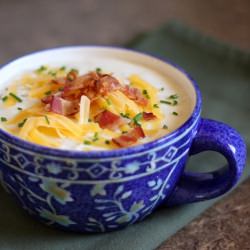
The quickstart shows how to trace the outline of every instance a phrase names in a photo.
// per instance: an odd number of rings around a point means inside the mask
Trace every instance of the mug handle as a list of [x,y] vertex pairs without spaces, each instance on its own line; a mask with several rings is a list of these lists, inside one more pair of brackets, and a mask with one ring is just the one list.
[[224,156],[229,164],[213,172],[203,173],[185,172],[181,175],[180,179],[171,195],[164,203],[168,206],[178,205],[211,199],[223,194],[233,187],[239,179],[242,174],[246,160],[246,146],[242,138],[237,131],[225,124],[224,123],[208,119],[201,119],[200,126],[191,146],[190,155],[194,155],[206,151],[214,151],[218,152]]

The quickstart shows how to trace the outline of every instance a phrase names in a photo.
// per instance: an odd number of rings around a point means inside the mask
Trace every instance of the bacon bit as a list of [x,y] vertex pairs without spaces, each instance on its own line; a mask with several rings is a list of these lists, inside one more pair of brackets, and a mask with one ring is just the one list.
[[144,138],[145,136],[143,129],[139,126],[136,126],[135,128],[126,134],[124,134],[122,135],[117,138],[113,138],[112,141],[117,145],[120,147],[127,147],[134,144],[139,140],[137,139]]
[[59,77],[59,78],[52,79],[51,82],[52,83],[58,85],[60,87],[64,86],[66,84],[67,80],[67,79],[63,77]]
[[139,89],[132,87],[131,87],[127,85],[128,86],[126,86],[122,88],[121,89],[122,92],[130,99],[134,101],[138,104],[142,106],[147,106],[148,102],[148,100],[144,97],[142,93]]
[[142,116],[143,114],[143,119],[146,121],[153,120],[157,118],[152,112],[143,112]]
[[111,92],[117,90],[118,90],[122,87],[121,86],[118,80],[115,78],[111,76],[106,74],[107,75],[102,75],[102,76],[99,81],[98,86],[97,86],[99,91],[98,92],[102,95],[106,95]]
[[102,129],[106,128],[111,130],[115,130],[116,129],[120,126],[124,124],[124,123],[123,119],[119,116],[107,110],[106,110],[100,113],[94,118],[95,122],[99,122],[98,123]]
[[139,139],[140,138],[144,138],[145,136],[144,132],[141,126],[136,126],[131,132],[132,135]]
[[[41,101],[45,104],[45,109],[50,110],[54,112],[54,104],[52,105],[54,101],[56,104],[55,112],[62,114],[71,114],[76,112],[79,110],[79,106],[80,100],[83,95],[87,97],[92,101],[101,96],[104,96],[111,92],[116,90],[120,90],[130,99],[134,101],[138,104],[144,106],[148,105],[148,100],[144,97],[142,93],[139,89],[128,86],[123,87],[117,79],[108,74],[103,74],[95,72],[94,71],[84,75],[78,77],[78,72],[71,70],[65,78],[57,78],[52,80],[51,83],[57,84],[59,88],[58,92],[52,95],[44,97]],[[106,125],[112,129],[113,129],[114,125]],[[118,126],[121,124],[122,119],[120,119]],[[60,98],[54,99],[55,96]]]
[[51,95],[47,96],[46,96],[41,99],[42,103],[46,104],[50,104],[52,102],[53,98],[53,96]]
[[52,96],[52,100],[49,107],[52,112],[66,116],[68,115],[72,115],[78,112],[79,110],[79,106],[77,102],[69,101],[65,100],[62,98],[58,96]]
[[95,72],[91,72],[87,74],[79,77],[78,76],[75,80],[66,83],[63,93],[63,98],[72,100],[73,99],[79,99],[83,95],[87,96],[91,101],[99,96],[104,96],[108,94],[110,92],[115,90],[120,89],[120,84],[117,79],[109,75],[105,74],[99,74]]

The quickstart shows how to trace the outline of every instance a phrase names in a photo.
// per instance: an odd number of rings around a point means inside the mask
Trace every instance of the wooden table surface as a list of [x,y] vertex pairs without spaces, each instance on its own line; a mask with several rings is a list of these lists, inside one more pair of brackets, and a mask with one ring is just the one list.
[[[109,44],[118,45],[123,44],[135,37],[138,33],[151,30],[173,18],[180,20],[187,24],[191,25],[206,34],[213,36],[243,49],[250,50],[250,0],[244,0],[128,0],[124,1],[114,0],[59,0],[42,1],[30,0],[0,0],[0,64],[28,52],[45,48],[74,44]],[[158,250],[177,249],[187,250],[198,249],[238,249],[243,250],[250,249],[250,180],[248,180],[225,199],[214,206],[161,245]]]

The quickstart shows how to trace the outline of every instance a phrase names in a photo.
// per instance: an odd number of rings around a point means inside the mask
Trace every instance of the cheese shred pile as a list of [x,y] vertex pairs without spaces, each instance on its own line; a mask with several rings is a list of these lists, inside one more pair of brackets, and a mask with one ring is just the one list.
[[[32,73],[26,74],[10,86],[6,92],[2,97],[3,104],[6,109],[15,107],[18,111],[15,115],[3,123],[5,129],[11,133],[25,140],[48,147],[58,148],[62,148],[62,144],[66,141],[70,141],[76,145],[82,145],[82,150],[103,149],[112,149],[129,146],[143,142],[144,138],[153,138],[163,132],[164,129],[162,121],[164,116],[160,108],[160,102],[157,96],[159,90],[147,82],[137,75],[132,75],[128,78],[129,84],[121,83],[110,75],[95,72],[85,76],[80,76],[72,71],[65,68],[51,68],[43,66]],[[24,102],[29,103],[30,99],[32,104],[25,108],[18,108]],[[93,93],[93,89],[96,91],[97,82],[102,84],[98,91]],[[87,80],[89,85],[86,87]]]

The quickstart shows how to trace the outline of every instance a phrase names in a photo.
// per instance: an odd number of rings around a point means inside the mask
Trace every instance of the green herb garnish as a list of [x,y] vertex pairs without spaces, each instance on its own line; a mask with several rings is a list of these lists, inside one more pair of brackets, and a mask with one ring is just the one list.
[[22,99],[13,93],[11,92],[8,94],[16,100],[16,101],[21,102],[22,102]]
[[54,78],[57,74],[57,72],[53,71],[49,71],[48,74],[49,75],[53,76]]
[[22,110],[24,110],[20,107],[16,108],[21,111]]
[[1,122],[6,122],[7,120],[7,118],[5,117],[1,117],[0,120],[1,118]]
[[72,81],[73,81],[75,77],[70,73],[72,72],[68,73],[67,78],[67,80]]
[[145,88],[142,92],[144,96],[148,99],[150,99],[150,97],[147,90]]
[[76,75],[78,75],[79,71],[76,69],[72,68],[68,73],[66,77],[67,79],[67,80],[71,81],[75,80]]
[[86,145],[91,145],[91,141],[86,140],[85,139],[83,143]]
[[92,121],[89,117],[88,122],[92,122]]
[[164,100],[160,100],[160,103],[170,105],[172,104],[172,102]]
[[172,106],[176,106],[178,103],[178,101],[177,100],[173,100]]
[[101,73],[102,71],[103,70],[99,67],[96,68],[96,73]]
[[172,95],[171,95],[166,99],[168,100],[161,100],[160,103],[168,104],[169,105],[176,106],[178,103],[177,98],[178,100],[178,95],[176,94]]
[[154,104],[153,107],[154,108],[159,108],[159,105],[158,104]]
[[46,70],[47,70],[47,67],[43,65],[39,67],[35,72],[37,73],[41,73]]
[[110,105],[112,104],[110,100],[111,99],[106,99],[107,104]]
[[44,93],[46,96],[50,95],[52,92],[53,91],[48,91]]
[[27,120],[27,118],[25,118],[22,122],[18,123],[18,127],[20,128],[24,126],[24,125]]
[[105,140],[105,144],[109,145],[110,143],[110,141],[109,140]]
[[128,133],[128,131],[122,131],[122,134],[124,134]]
[[178,113],[174,111],[175,112],[172,112],[173,115],[178,116]]
[[63,66],[59,68],[59,71],[65,71],[66,70],[66,66]]
[[164,129],[168,129],[168,126],[167,125],[163,125],[162,129],[163,128]]
[[164,91],[164,90],[163,86],[161,89],[160,87],[160,91]]
[[7,101],[8,97],[9,96],[5,96],[3,97],[2,98],[3,103],[4,102]]
[[46,114],[45,116],[44,116],[47,123],[48,124],[50,124],[50,122]]
[[95,131],[94,136],[92,141],[94,142],[98,140],[99,139],[98,134],[98,132],[96,132]]
[[79,70],[75,68],[73,68],[69,71],[71,72],[75,72],[77,75],[79,72]]
[[129,114],[127,113],[123,114],[125,113],[120,113],[121,116],[125,118],[130,119]]
[[132,120],[134,124],[141,126],[139,125],[142,125],[138,122],[142,119],[143,115],[142,113],[138,113]]
[[178,99],[178,95],[176,94],[172,95],[171,95],[167,98],[170,99]]

